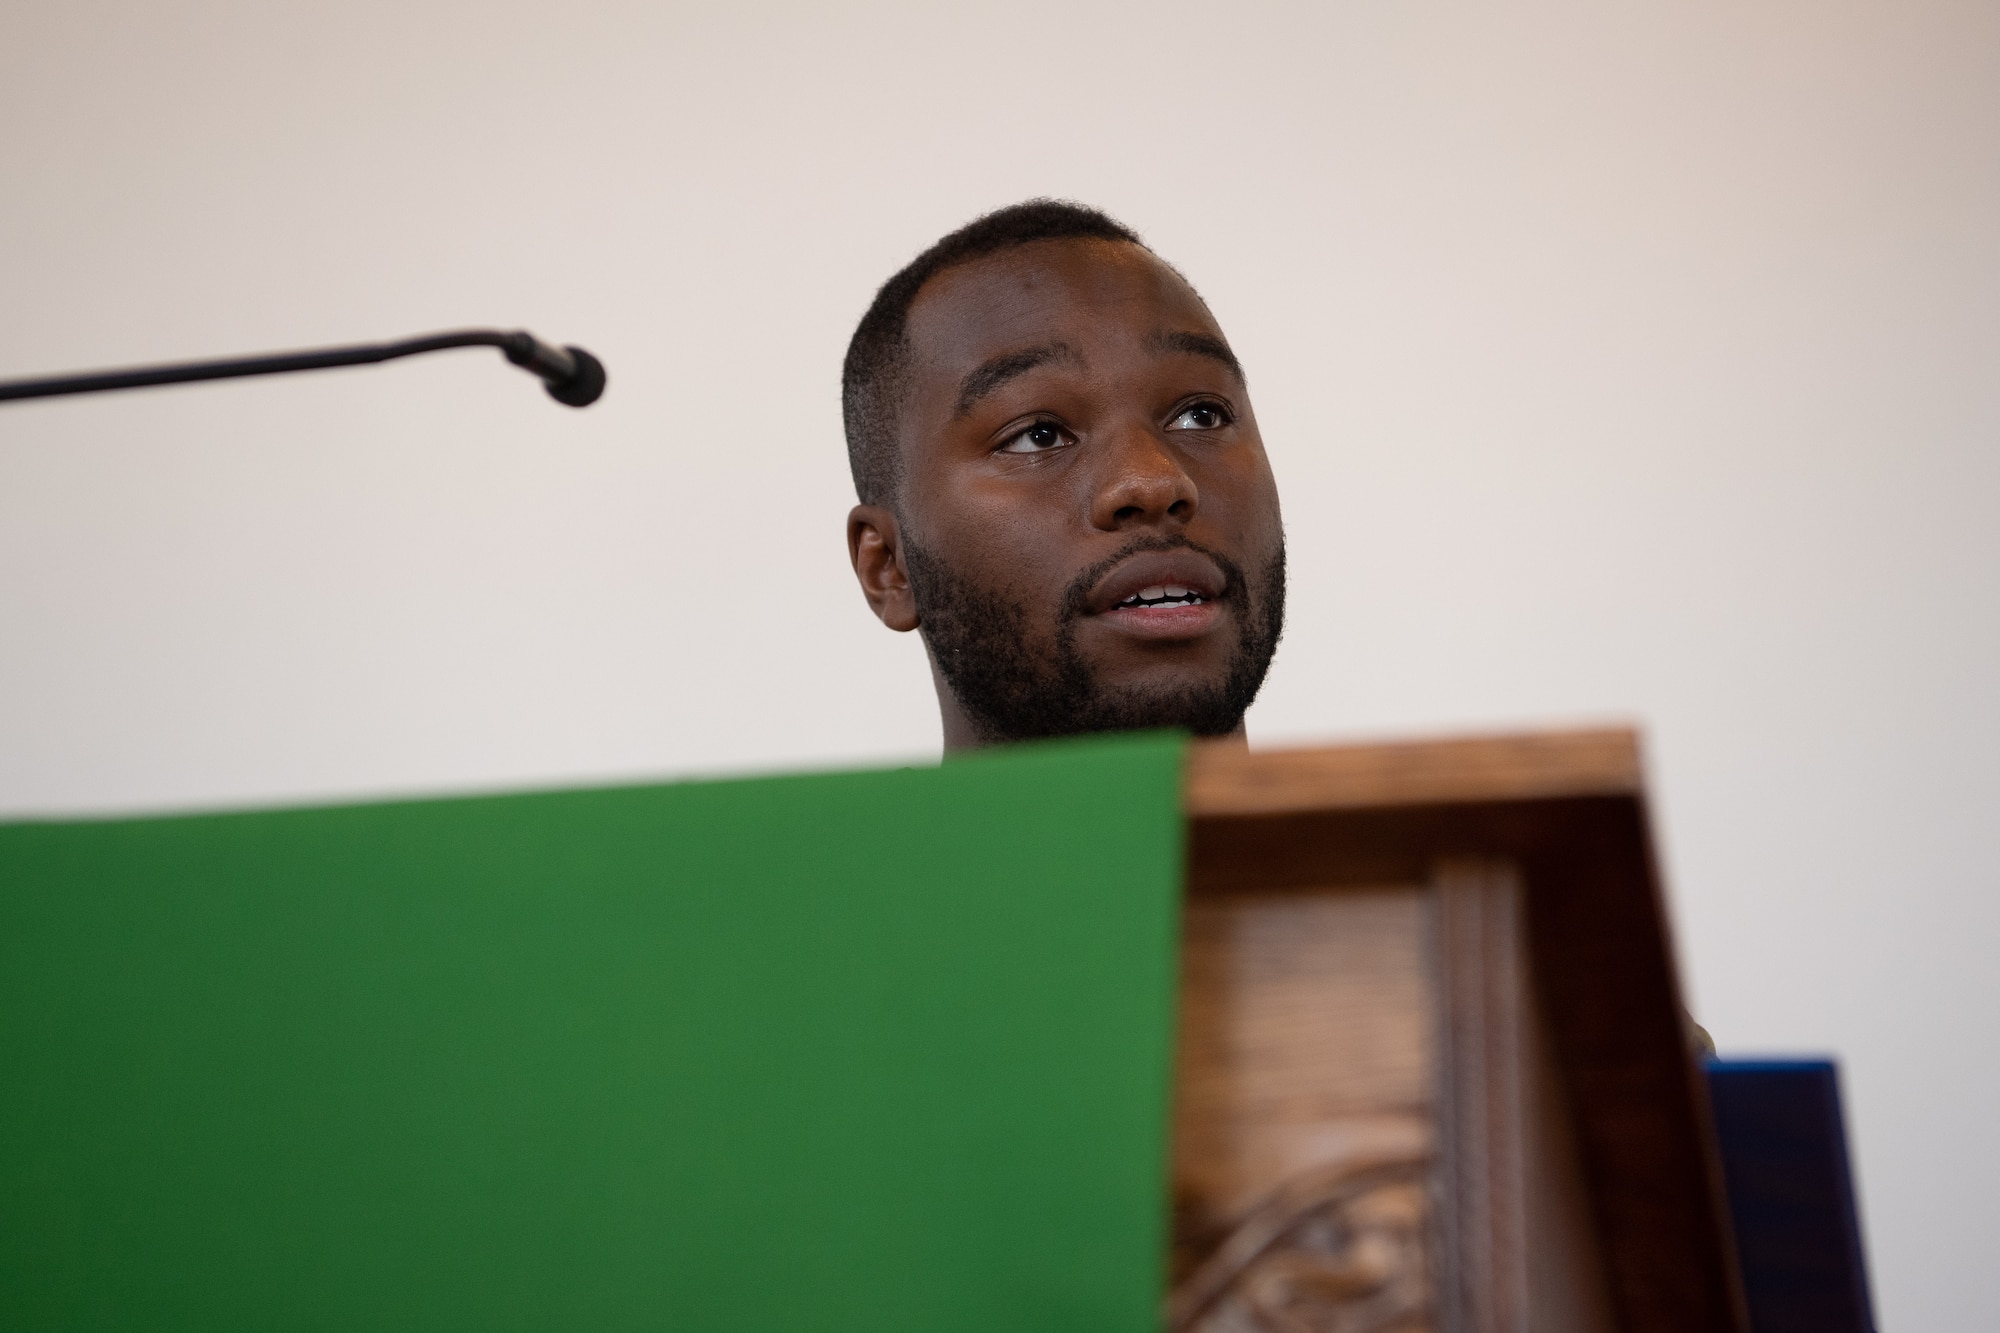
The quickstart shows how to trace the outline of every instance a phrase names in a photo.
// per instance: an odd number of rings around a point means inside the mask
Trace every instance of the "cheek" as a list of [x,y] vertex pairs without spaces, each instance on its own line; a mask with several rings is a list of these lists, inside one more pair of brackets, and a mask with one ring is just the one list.
[[1279,525],[1278,499],[1274,479],[1261,453],[1246,452],[1215,460],[1194,474],[1204,516],[1253,546],[1264,543],[1266,528],[1274,535]]
[[1068,497],[1010,485],[971,482],[944,494],[933,490],[923,513],[919,539],[933,554],[981,585],[1031,604],[1064,587],[1078,563],[1073,549],[1080,536]]
[[1028,606],[1038,616],[1042,607],[1052,607],[1076,565],[1063,540],[1067,525],[1051,521],[1046,513],[1016,511],[1003,514],[984,514],[960,530],[957,549],[962,552],[966,571],[986,585]]

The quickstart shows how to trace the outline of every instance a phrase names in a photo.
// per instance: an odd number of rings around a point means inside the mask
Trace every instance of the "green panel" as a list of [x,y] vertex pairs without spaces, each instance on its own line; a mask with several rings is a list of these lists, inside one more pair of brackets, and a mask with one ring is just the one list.
[[162,1329],[1154,1330],[1163,1278],[1166,1123],[1180,858],[1179,741],[1145,737],[1002,752],[930,769],[162,819],[0,826],[0,1328]]

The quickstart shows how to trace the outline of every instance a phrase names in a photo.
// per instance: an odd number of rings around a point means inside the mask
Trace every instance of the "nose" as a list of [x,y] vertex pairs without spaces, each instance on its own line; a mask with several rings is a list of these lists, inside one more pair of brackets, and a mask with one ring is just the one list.
[[1198,488],[1175,452],[1152,429],[1137,427],[1119,433],[1102,453],[1103,464],[1097,476],[1091,508],[1092,525],[1106,532],[1151,525],[1184,525],[1193,519],[1199,503]]

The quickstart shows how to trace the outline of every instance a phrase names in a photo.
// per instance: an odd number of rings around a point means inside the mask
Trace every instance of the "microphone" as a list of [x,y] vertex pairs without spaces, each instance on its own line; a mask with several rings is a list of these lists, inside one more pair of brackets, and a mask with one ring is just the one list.
[[429,352],[469,346],[492,346],[501,350],[509,362],[539,376],[552,399],[578,409],[597,401],[605,389],[608,375],[602,362],[583,348],[572,345],[557,347],[544,343],[525,330],[472,329],[422,336],[389,343],[365,344],[221,360],[186,362],[46,378],[0,381],[0,401],[97,392],[188,382],[376,363]]
[[608,380],[603,363],[585,349],[572,345],[556,348],[542,342],[523,329],[506,334],[502,349],[510,362],[539,376],[550,396],[560,403],[579,408],[594,403],[602,394]]

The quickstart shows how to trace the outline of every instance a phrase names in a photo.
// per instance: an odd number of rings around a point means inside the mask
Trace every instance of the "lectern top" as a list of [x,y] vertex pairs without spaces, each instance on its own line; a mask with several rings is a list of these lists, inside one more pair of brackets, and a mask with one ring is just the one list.
[[1638,796],[1644,788],[1637,734],[1625,728],[1464,739],[1351,745],[1297,750],[1257,751],[1226,741],[1199,743],[1190,749],[1186,790],[1187,812],[1195,818],[1592,796]]

